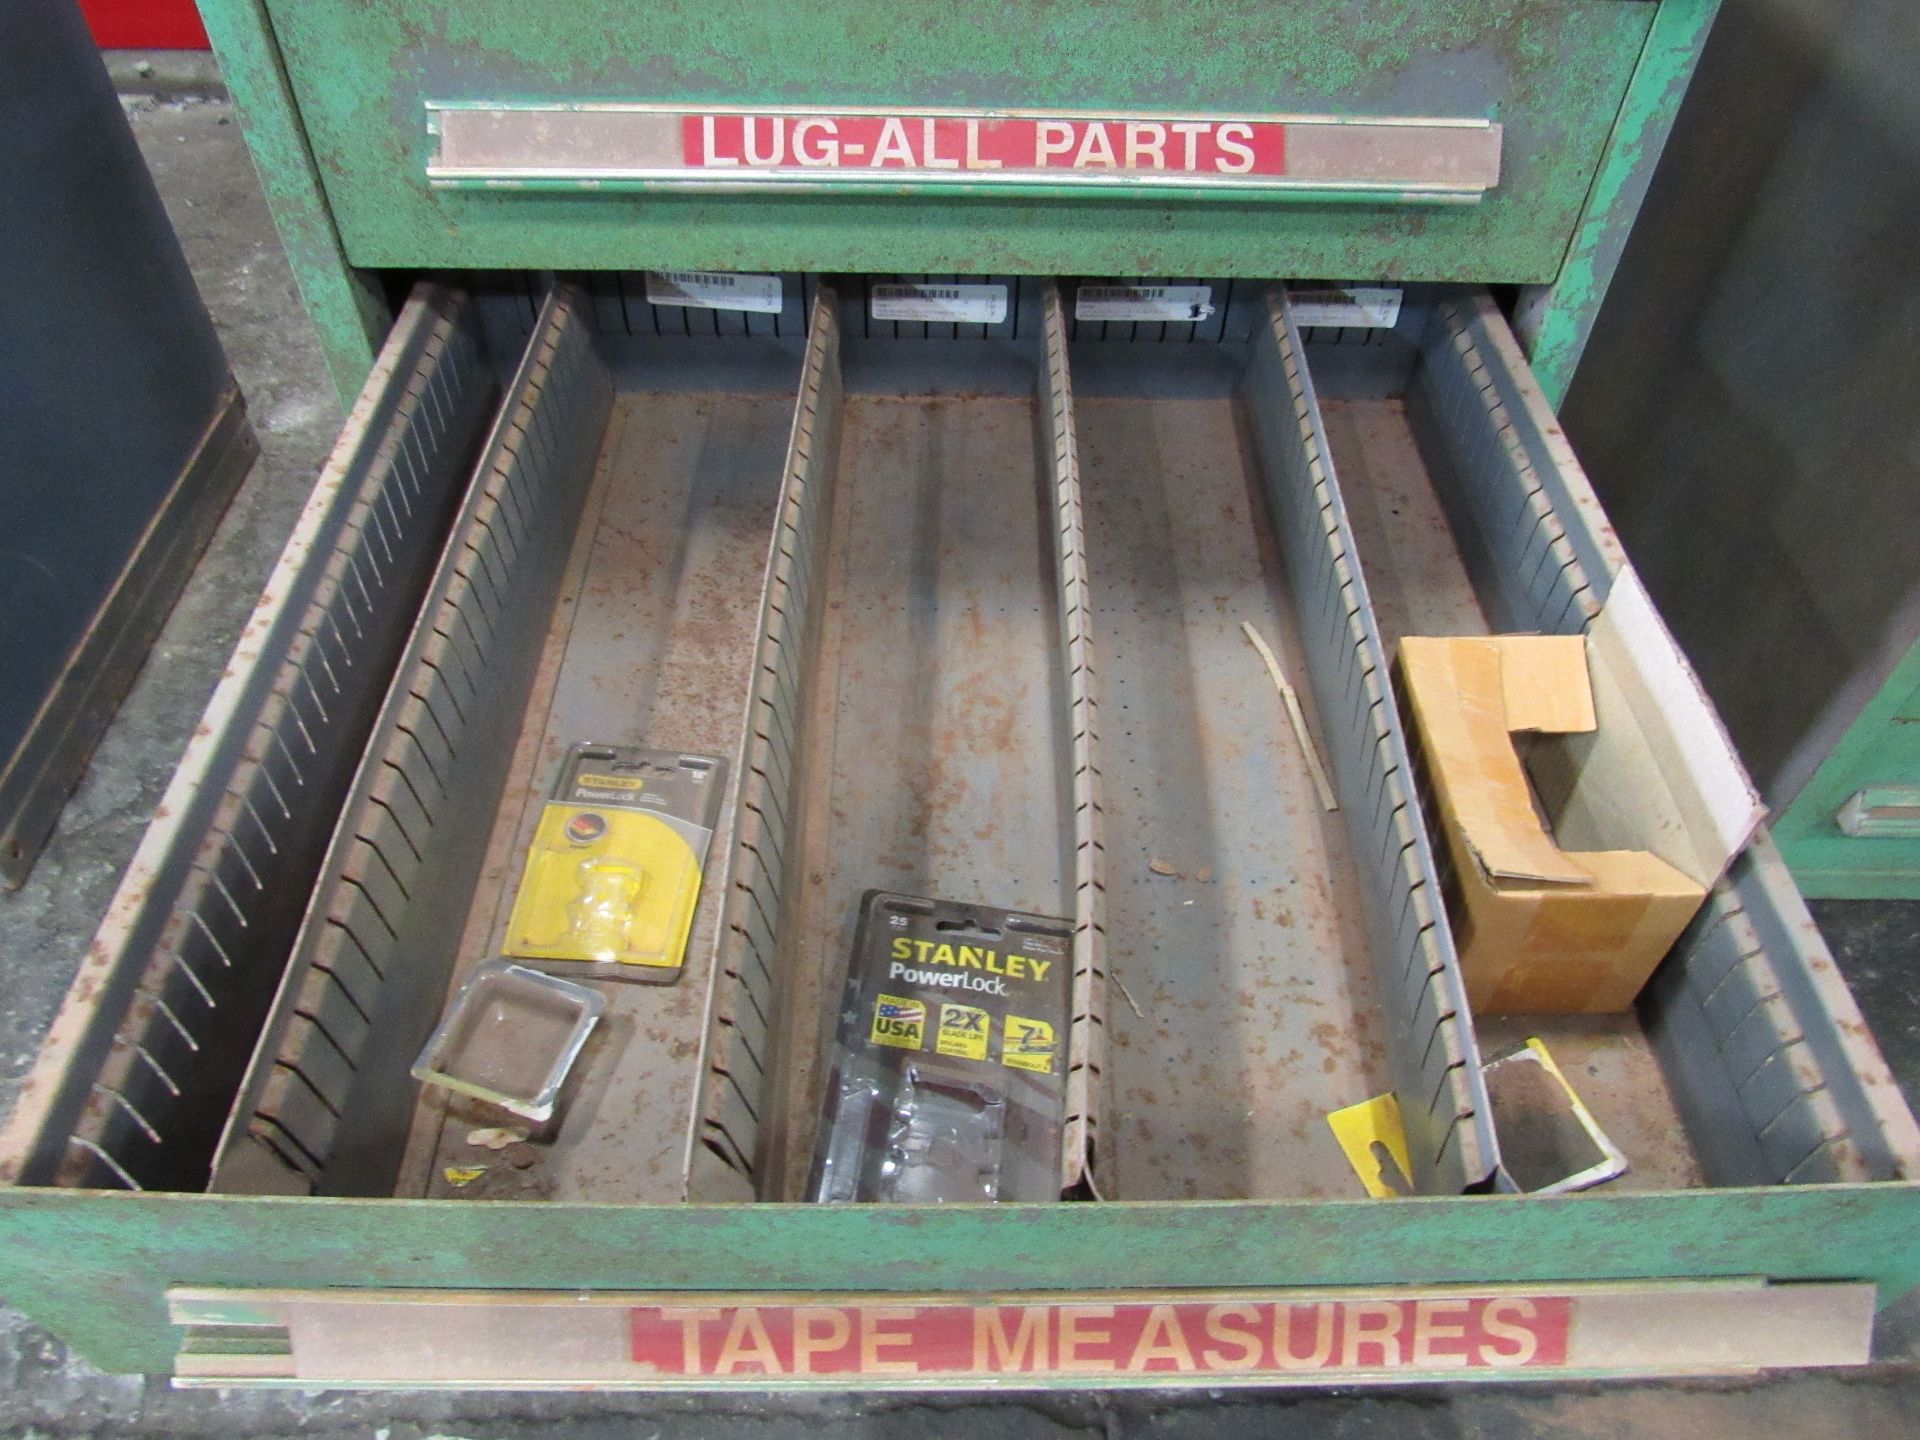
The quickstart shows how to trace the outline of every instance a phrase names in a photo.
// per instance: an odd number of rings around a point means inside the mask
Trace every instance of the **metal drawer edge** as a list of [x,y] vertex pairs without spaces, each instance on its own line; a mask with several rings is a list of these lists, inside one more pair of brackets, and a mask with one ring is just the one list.
[[[235,965],[234,934],[245,929],[254,953],[285,954],[259,935],[293,932],[336,809],[358,756],[427,572],[394,563],[403,535],[440,525],[495,393],[471,304],[457,289],[424,283],[407,305],[323,470],[53,1025],[0,1146],[0,1180],[197,1188],[212,1150],[206,1121],[231,1098],[217,1092],[239,1073],[196,1021],[216,1008],[261,1009],[278,976],[271,965]],[[223,1046],[250,1045],[258,1014],[216,1026]]]

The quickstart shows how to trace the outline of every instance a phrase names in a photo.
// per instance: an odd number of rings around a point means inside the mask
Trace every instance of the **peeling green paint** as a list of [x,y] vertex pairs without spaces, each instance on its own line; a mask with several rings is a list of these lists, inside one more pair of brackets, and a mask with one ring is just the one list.
[[1720,0],[1662,0],[1556,283],[1527,298],[1515,319],[1544,393],[1556,409],[1562,403],[1646,192]]
[[344,405],[352,404],[392,317],[376,287],[355,274],[348,264],[309,149],[307,137],[260,0],[208,0],[202,7],[204,22],[250,146],[258,174],[302,298],[317,331],[329,370]]
[[[989,27],[946,5],[842,0],[744,15],[685,0],[635,10],[620,0],[569,0],[566,17],[503,0],[206,0],[207,21],[241,108],[295,271],[343,393],[357,385],[387,314],[376,287],[352,269],[719,267],[927,272],[1309,275],[1545,285],[1519,317],[1550,396],[1563,394],[1718,0],[1442,0],[1274,7],[1257,0],[1217,0],[1203,7],[1079,0],[1007,10]],[[1065,107],[1486,115],[1508,126],[1504,185],[1482,205],[1437,214],[1343,201],[1187,204],[1174,199],[780,197],[477,195],[428,191],[420,178],[426,143],[420,103],[425,99],[651,98],[743,102],[1022,104]]]

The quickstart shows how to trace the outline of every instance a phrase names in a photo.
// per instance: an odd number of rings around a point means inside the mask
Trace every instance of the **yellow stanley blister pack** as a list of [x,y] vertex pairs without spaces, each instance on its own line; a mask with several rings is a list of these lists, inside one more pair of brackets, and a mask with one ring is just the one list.
[[717,758],[671,751],[581,743],[571,751],[537,828],[509,923],[505,953],[522,959],[586,962],[608,967],[603,976],[670,984],[679,977],[699,895],[704,862],[720,804],[726,765]]

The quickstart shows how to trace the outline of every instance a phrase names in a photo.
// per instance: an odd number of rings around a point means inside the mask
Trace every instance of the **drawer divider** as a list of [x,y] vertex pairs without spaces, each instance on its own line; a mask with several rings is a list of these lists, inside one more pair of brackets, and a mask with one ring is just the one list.
[[1498,1165],[1497,1146],[1458,960],[1443,911],[1433,851],[1415,803],[1407,743],[1388,687],[1386,659],[1299,336],[1285,291],[1269,291],[1265,321],[1256,333],[1247,396],[1270,505],[1302,624],[1309,677],[1367,900],[1367,916],[1389,1031],[1391,1062],[1418,1193],[1454,1193],[1489,1187]]
[[[431,1026],[456,960],[459,927],[504,775],[499,762],[521,713],[509,698],[527,690],[612,406],[612,386],[575,289],[559,285],[548,295],[450,534],[351,789],[289,964],[216,1156],[213,1188],[228,1191],[388,1194],[413,1104],[408,1067]],[[409,834],[387,801],[397,778],[415,796],[430,788],[438,797],[411,812],[419,836]]]
[[1101,1166],[1098,1142],[1105,1065],[1107,985],[1104,820],[1100,760],[1097,668],[1094,656],[1092,602],[1065,309],[1057,285],[1049,282],[1043,294],[1043,354],[1038,377],[1038,409],[1052,493],[1053,539],[1070,715],[1074,908],[1073,981],[1067,1051],[1067,1088],[1062,1160],[1062,1191],[1099,1193]]
[[787,1068],[785,1050],[807,1039],[776,1023],[768,1040],[762,1017],[781,1017],[787,974],[779,928],[801,866],[788,863],[801,794],[800,719],[811,688],[812,656],[818,637],[842,398],[838,298],[832,285],[821,284],[815,292],[762,595],[758,641],[739,752],[733,767],[735,834],[726,842],[717,878],[724,897],[710,977],[697,1083],[684,1164],[691,1199],[782,1198],[787,1102],[768,1093]]

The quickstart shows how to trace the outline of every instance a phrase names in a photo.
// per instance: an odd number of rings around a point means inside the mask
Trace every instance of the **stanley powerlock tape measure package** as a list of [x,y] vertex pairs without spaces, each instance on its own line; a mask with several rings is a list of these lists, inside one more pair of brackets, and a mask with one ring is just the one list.
[[590,962],[604,969],[594,977],[670,983],[679,977],[700,891],[703,866],[720,804],[726,765],[717,758],[671,751],[583,744],[570,753],[537,828],[509,924],[506,953],[523,959]]
[[814,1200],[912,1202],[1040,1201],[1058,1199],[1071,981],[1072,922],[1063,919],[875,891],[864,896],[809,1193]]

